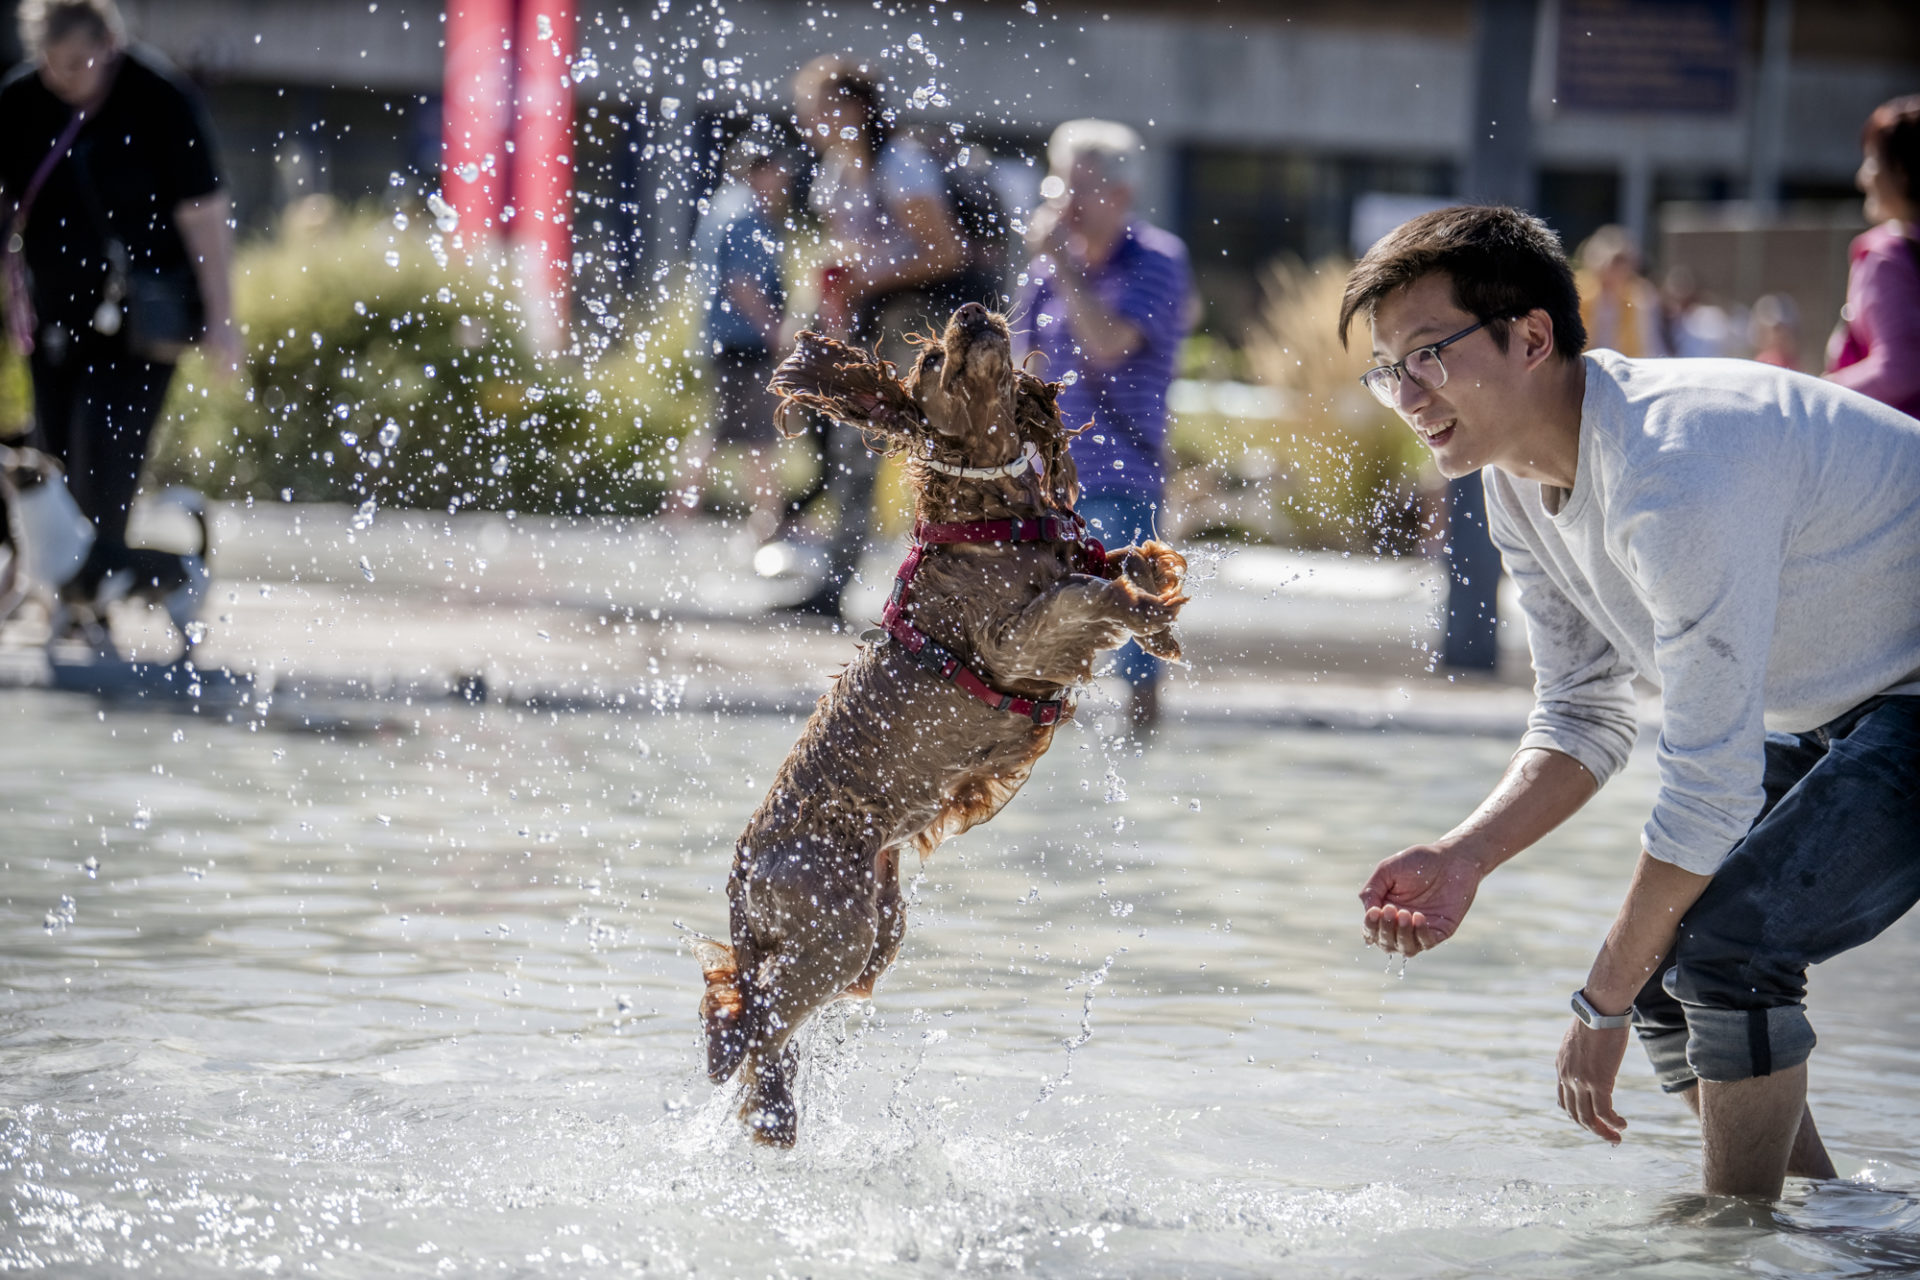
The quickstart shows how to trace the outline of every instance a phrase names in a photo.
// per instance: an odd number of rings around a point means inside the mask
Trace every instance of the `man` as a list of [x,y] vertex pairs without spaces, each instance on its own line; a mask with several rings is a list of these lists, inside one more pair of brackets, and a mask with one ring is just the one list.
[[1457,931],[1483,877],[1574,813],[1625,760],[1634,740],[1632,676],[1661,688],[1660,787],[1626,898],[1590,972],[1558,1054],[1559,1104],[1592,1133],[1617,1143],[1625,1126],[1611,1099],[1632,1018],[1666,1091],[1684,1093],[1701,1118],[1707,1192],[1775,1198],[1786,1175],[1834,1175],[1804,1100],[1812,1032],[1803,1006],[1806,967],[1872,939],[1920,897],[1920,507],[1911,496],[1920,465],[1920,423],[1869,399],[1798,374],[1739,360],[1631,360],[1604,349],[1587,355],[1576,290],[1556,238],[1541,222],[1512,209],[1459,207],[1415,218],[1372,249],[1350,274],[1340,320],[1368,319],[1376,364],[1364,381],[1413,427],[1450,478],[1483,469],[1490,530],[1520,591],[1536,672],[1536,703],[1518,753],[1485,803],[1444,837],[1384,859],[1361,892],[1367,941],[1411,957]]
[[[1190,277],[1185,246],[1178,238],[1134,216],[1135,171],[1143,149],[1137,133],[1122,124],[1080,119],[1059,126],[1049,142],[1050,175],[1042,189],[1049,202],[1035,213],[1029,228],[1030,282],[1016,313],[1028,318],[1022,345],[1045,354],[1044,377],[1066,383],[1058,407],[1069,424],[1093,423],[1071,446],[1083,489],[1079,510],[1101,541],[1118,547],[1153,536],[1165,489],[1166,395],[1188,324]],[[1129,687],[1128,720],[1137,732],[1149,732],[1159,720],[1159,662],[1130,641],[1116,661]]]

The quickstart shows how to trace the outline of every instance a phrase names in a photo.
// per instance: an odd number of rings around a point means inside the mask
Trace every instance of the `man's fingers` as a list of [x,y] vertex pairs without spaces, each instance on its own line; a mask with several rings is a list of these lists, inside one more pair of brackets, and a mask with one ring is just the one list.
[[1610,1143],[1617,1144],[1622,1140],[1620,1130],[1626,1123],[1611,1111],[1610,1096],[1599,1095],[1591,1086],[1576,1081],[1565,1087],[1572,1094],[1574,1105],[1571,1113],[1581,1126]]

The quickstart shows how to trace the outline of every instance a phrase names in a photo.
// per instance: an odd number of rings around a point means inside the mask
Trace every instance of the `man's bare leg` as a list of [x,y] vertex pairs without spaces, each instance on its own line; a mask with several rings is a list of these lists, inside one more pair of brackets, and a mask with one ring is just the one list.
[[[1838,1178],[1838,1173],[1820,1136],[1811,1113],[1810,1104],[1803,1104],[1802,1117],[1788,1158],[1786,1175],[1814,1179]],[[1700,1093],[1697,1085],[1684,1091],[1681,1095],[1697,1119],[1700,1114]]]
[[[1772,1075],[1733,1082],[1702,1081],[1697,1089],[1702,1127],[1703,1179],[1707,1194],[1775,1199],[1779,1196],[1806,1117],[1806,1068],[1804,1063]],[[1825,1156],[1816,1131],[1807,1123],[1813,1145]],[[1832,1176],[1830,1159],[1820,1162],[1828,1172],[1808,1176]]]

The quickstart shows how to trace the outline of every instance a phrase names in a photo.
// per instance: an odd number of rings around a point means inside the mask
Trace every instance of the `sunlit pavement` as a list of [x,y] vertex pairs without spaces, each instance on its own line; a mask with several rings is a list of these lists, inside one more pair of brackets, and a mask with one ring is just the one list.
[[[781,611],[806,585],[758,577],[752,568],[753,543],[743,530],[714,519],[581,520],[407,511],[360,515],[351,507],[310,504],[225,504],[214,511],[214,579],[197,666],[232,671],[279,701],[359,701],[402,706],[463,695],[545,707],[616,706],[791,712],[809,707],[851,653],[858,633],[877,615],[902,550],[896,541],[871,555],[846,599],[842,624]],[[1251,547],[1189,546],[1191,596],[1179,628],[1189,661],[1170,675],[1164,702],[1170,717],[1516,733],[1529,707],[1524,643],[1515,626],[1503,627],[1500,677],[1429,671],[1445,574],[1436,563]],[[0,683],[42,684],[46,666],[37,652],[15,650],[0,667]],[[126,626],[132,656],[165,657],[169,639],[156,622],[150,635]],[[1102,686],[1083,699],[1083,714],[1111,714],[1115,698]]]

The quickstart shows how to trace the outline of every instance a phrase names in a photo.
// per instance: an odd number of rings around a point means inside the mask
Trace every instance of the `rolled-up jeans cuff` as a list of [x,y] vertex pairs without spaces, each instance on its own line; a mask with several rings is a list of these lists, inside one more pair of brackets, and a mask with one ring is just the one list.
[[1737,1010],[1689,1006],[1686,1011],[1688,1030],[1686,1061],[1698,1078],[1719,1084],[1770,1075],[1805,1063],[1817,1041],[1803,1006],[1796,1004],[1763,1009]]
[[1687,1058],[1688,1032],[1685,1027],[1659,1028],[1636,1027],[1638,1036],[1650,1060],[1657,1080],[1662,1090],[1669,1093],[1683,1092],[1696,1084],[1696,1075]]

